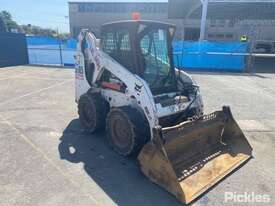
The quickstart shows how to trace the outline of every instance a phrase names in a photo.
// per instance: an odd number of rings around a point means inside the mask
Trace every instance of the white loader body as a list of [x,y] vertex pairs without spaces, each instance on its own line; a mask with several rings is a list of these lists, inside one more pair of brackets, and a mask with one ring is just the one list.
[[[78,102],[79,98],[88,91],[91,87],[88,82],[86,77],[85,70],[84,56],[81,50],[81,43],[86,37],[87,47],[85,50],[89,62],[93,62],[95,66],[95,69],[92,82],[96,82],[100,77],[104,69],[107,70],[122,81],[127,87],[125,94],[109,89],[105,89],[101,88],[100,91],[103,97],[110,103],[110,107],[117,107],[129,105],[142,110],[148,120],[152,133],[152,128],[159,125],[159,118],[162,117],[171,115],[185,110],[192,100],[192,99],[188,102],[180,103],[163,107],[160,103],[156,104],[154,100],[154,97],[150,89],[145,81],[137,75],[132,73],[125,68],[100,49],[97,45],[97,40],[93,33],[83,30],[78,37],[78,41],[76,59],[75,80],[76,88],[76,102]],[[199,113],[203,113],[203,104],[201,95],[199,92],[196,99],[189,108],[195,108]],[[193,84],[195,84],[191,76],[181,70],[177,70],[181,78],[186,82]],[[173,92],[167,95],[175,95]]]
[[87,132],[93,133],[102,130],[107,132],[106,138],[113,150],[119,154],[125,156],[137,155],[138,160],[141,170],[149,179],[165,189],[183,203],[188,204],[216,184],[234,170],[251,158],[252,154],[252,149],[234,118],[229,107],[224,106],[222,110],[203,116],[203,104],[199,88],[188,74],[174,67],[172,48],[175,26],[160,22],[135,20],[108,23],[102,26],[102,43],[97,47],[97,40],[94,34],[87,30],[82,30],[78,38],[75,75],[76,101],[78,105],[78,112],[80,121]]

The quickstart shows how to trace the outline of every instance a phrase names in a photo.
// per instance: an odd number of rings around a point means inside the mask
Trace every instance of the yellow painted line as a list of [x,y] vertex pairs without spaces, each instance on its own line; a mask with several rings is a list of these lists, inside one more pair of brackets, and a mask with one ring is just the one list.
[[0,116],[0,117],[3,121],[5,123],[11,128],[16,131],[25,142],[29,145],[37,152],[52,166],[64,177],[72,184],[80,190],[78,191],[80,191],[92,201],[96,204],[94,205],[99,205],[98,201],[92,196],[89,194],[83,191],[81,185],[80,185],[75,181],[73,180],[72,176],[66,173],[56,164],[54,162],[51,158],[32,142],[27,136],[20,132],[20,130],[15,127],[11,122],[6,119],[1,115]]

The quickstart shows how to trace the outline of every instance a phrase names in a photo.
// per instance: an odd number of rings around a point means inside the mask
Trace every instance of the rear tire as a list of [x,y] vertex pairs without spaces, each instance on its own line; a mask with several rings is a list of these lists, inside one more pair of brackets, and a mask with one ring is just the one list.
[[107,136],[109,143],[115,152],[123,156],[137,156],[143,146],[150,138],[150,132],[148,122],[142,113],[135,109],[129,106],[122,106],[124,107],[112,108],[107,117],[106,124]]
[[100,93],[87,93],[83,95],[80,98],[78,105],[78,112],[80,121],[84,127],[88,132],[93,133],[104,129],[105,128],[106,118],[108,111],[108,104],[105,99],[104,100]]

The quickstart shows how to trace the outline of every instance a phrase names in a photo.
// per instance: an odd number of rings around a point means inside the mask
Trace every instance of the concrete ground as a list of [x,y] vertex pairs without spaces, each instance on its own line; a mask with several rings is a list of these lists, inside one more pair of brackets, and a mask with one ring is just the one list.
[[[110,150],[106,143],[103,133],[91,136],[85,133],[79,123],[74,98],[74,71],[70,69],[64,69],[22,66],[0,69],[0,206],[25,206],[29,205],[42,206],[62,205],[71,206],[79,205],[84,206],[88,205],[109,206],[115,205],[124,206],[146,206],[153,205],[164,206],[181,205],[175,198],[145,178],[139,170],[134,160],[121,157]],[[234,74],[194,73],[193,76],[200,85],[205,102],[206,112],[220,109],[222,105],[230,105],[235,116],[254,149],[253,154],[253,159],[197,200],[193,205],[249,205],[245,203],[236,203],[231,200],[225,202],[225,192],[231,192],[236,195],[241,194],[267,195],[270,200],[268,204],[256,203],[250,205],[275,205],[275,99],[275,74]]]

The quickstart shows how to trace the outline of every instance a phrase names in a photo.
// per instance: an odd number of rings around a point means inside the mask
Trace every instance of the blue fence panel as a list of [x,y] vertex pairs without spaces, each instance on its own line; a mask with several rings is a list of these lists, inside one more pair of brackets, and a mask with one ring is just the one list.
[[77,45],[77,41],[78,40],[74,39],[70,38],[72,39],[68,39],[66,43],[67,48],[74,49],[76,49]]
[[62,64],[66,66],[74,66],[74,57],[76,45],[76,41],[75,39],[61,40],[56,38],[36,36],[28,36],[27,39],[29,58],[30,65],[31,64],[60,65]]
[[39,47],[32,48],[28,48],[29,58],[29,63],[32,64],[58,65],[62,64],[61,63],[61,61],[59,49],[52,47],[51,48],[43,46],[44,47],[39,48]]
[[76,53],[77,52],[73,49],[64,49],[66,50],[62,50],[62,54],[63,62],[64,66],[73,66],[75,65],[75,61],[74,56]]
[[60,42],[60,40],[56,38],[41,36],[28,36],[27,39],[27,44],[30,45],[58,45]]
[[[225,43],[210,42],[206,41],[203,42],[173,41],[174,59],[175,67],[196,70],[209,70],[216,71],[220,70],[227,71],[242,71],[245,67],[245,56],[241,53],[246,53],[248,48],[247,43],[241,43],[237,42]],[[29,62],[32,64],[49,64],[58,65],[62,64],[68,66],[74,66],[74,57],[77,43],[77,39],[70,39],[62,41],[56,38],[46,37],[28,36],[27,40],[29,56]],[[239,55],[228,55],[231,53],[239,53]],[[60,56],[60,49],[61,47],[62,63]],[[220,54],[212,54],[216,52]]]
[[[245,68],[245,56],[240,54],[242,53],[246,53],[248,47],[247,43],[232,42],[228,43],[208,42],[207,41],[201,42],[196,42],[178,41],[173,43],[174,55],[174,59],[175,65],[179,68],[191,69],[202,70],[208,70],[239,71],[243,71]],[[239,53],[238,55],[230,55],[230,53]]]

